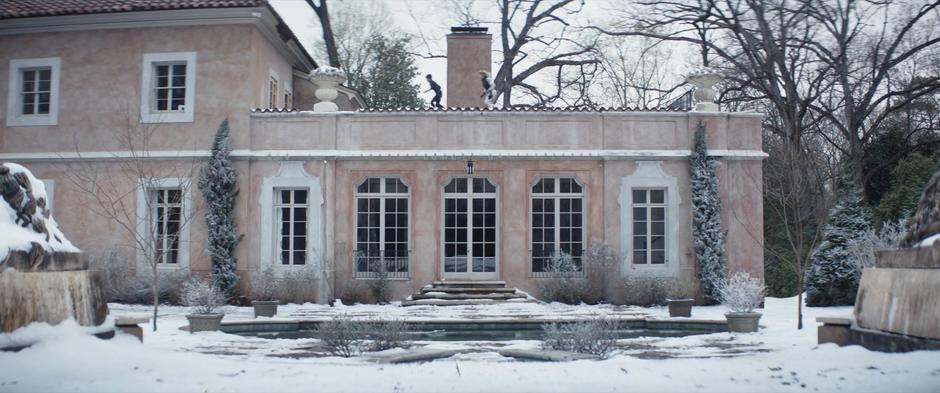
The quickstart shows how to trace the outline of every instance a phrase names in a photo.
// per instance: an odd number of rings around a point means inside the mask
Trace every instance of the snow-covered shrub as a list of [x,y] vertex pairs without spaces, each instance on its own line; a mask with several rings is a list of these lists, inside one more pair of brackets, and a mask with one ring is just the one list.
[[726,262],[725,245],[725,234],[721,226],[721,204],[718,180],[716,173],[718,162],[714,157],[708,156],[705,138],[705,125],[699,122],[695,135],[694,147],[689,159],[692,192],[693,226],[692,230],[695,258],[699,267],[699,275],[706,303],[716,303],[719,297],[717,288],[724,280]]
[[375,258],[369,260],[369,271],[375,272],[375,276],[372,278],[366,281],[366,283],[372,296],[376,303],[381,304],[387,304],[390,300],[390,286],[389,273],[385,261],[381,258]]
[[840,198],[830,212],[823,234],[823,240],[814,252],[805,276],[806,294],[806,306],[853,305],[856,297],[861,272],[857,267],[859,263],[854,259],[849,246],[861,242],[870,229],[868,215],[862,204],[861,194],[851,181],[844,181],[840,191]]
[[228,118],[220,124],[214,139],[209,160],[201,170],[198,185],[206,201],[207,207],[205,213],[208,232],[207,251],[211,259],[213,280],[223,292],[229,295],[236,294],[239,277],[236,269],[237,261],[234,255],[234,250],[241,238],[237,231],[234,221],[234,204],[237,193],[237,174],[230,159],[231,145]]
[[258,301],[266,301],[279,300],[279,292],[280,292],[277,278],[275,276],[272,268],[269,266],[252,275],[251,286],[252,299]]
[[545,272],[549,277],[540,281],[542,299],[551,302],[559,302],[569,304],[595,304],[606,300],[608,283],[613,269],[619,261],[618,257],[611,247],[601,242],[593,242],[584,252],[580,258],[580,266],[570,254],[563,252],[555,253],[546,267]]
[[622,286],[621,291],[625,304],[644,306],[651,306],[664,304],[667,297],[673,296],[673,288],[677,288],[679,284],[674,278],[654,277],[628,277],[621,281]]
[[[131,270],[126,257],[123,253],[113,249],[108,249],[89,255],[89,269],[101,272],[103,288],[109,302],[118,302],[130,304],[152,304],[151,288],[153,281],[151,277],[152,273],[150,269],[142,269],[139,275],[135,275]],[[189,279],[189,275],[184,271],[173,271],[171,272],[159,272],[157,283],[159,301],[179,305],[182,285]]]
[[337,298],[341,300],[343,304],[353,305],[354,304],[365,304],[369,302],[369,290],[367,286],[360,281],[354,280],[343,284],[337,291]]
[[875,251],[885,249],[893,249],[898,247],[901,240],[905,234],[907,223],[907,219],[902,219],[894,222],[885,222],[880,230],[876,232],[872,229],[865,231],[858,239],[848,244],[848,249],[849,253],[860,275],[862,269],[875,266]]
[[191,307],[191,311],[195,314],[217,314],[223,305],[225,304],[226,298],[219,288],[211,282],[197,279],[192,279],[183,284],[182,297],[182,303],[187,306]]
[[401,347],[406,348],[412,345],[409,339],[409,327],[404,321],[396,319],[389,320],[375,319],[367,321],[355,321],[345,314],[340,314],[327,321],[321,323],[317,329],[318,335],[324,348],[331,354],[335,356],[350,357],[355,356],[365,351],[378,351]]
[[381,351],[396,348],[407,348],[411,346],[410,335],[410,326],[401,319],[373,319],[366,323],[365,327],[368,332],[367,336],[371,341],[366,346],[367,351]]
[[282,277],[275,280],[276,284],[276,295],[277,299],[285,302],[302,304],[308,302],[316,302],[319,290],[316,284],[319,278],[316,273],[310,270],[298,270],[287,273]]
[[566,323],[552,323],[543,325],[544,334],[541,346],[546,349],[558,350],[590,354],[605,358],[610,355],[618,338],[617,334],[620,327],[619,321],[612,319],[599,318]]
[[733,312],[738,313],[749,313],[759,306],[764,297],[766,291],[765,287],[759,279],[752,277],[747,272],[736,272],[718,288],[721,302]]

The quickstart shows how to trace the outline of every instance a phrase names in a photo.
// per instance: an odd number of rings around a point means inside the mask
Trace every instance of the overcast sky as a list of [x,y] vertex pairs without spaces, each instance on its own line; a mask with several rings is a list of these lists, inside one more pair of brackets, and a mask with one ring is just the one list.
[[[360,2],[372,7],[385,7],[397,29],[413,36],[425,36],[432,52],[443,55],[446,51],[445,37],[450,27],[459,24],[456,15],[448,11],[448,1],[444,0],[330,0],[331,5],[337,1],[348,2]],[[274,7],[298,37],[319,64],[328,64],[327,59],[319,58],[313,48],[315,42],[323,38],[316,15],[304,0],[270,0]],[[595,0],[588,2],[578,17],[578,23],[586,23],[604,20],[612,11],[624,4],[624,0]],[[428,88],[422,77],[430,72],[446,91],[446,59],[430,59],[418,58],[419,75],[414,82],[420,85],[422,91]],[[498,10],[492,0],[458,0],[463,2],[471,1],[481,19],[495,20]],[[430,93],[423,93],[421,97],[430,102]],[[495,33],[495,25],[483,25],[490,28],[490,33]],[[415,41],[421,49],[426,46],[421,42]],[[494,35],[494,46],[498,40],[498,35]],[[498,58],[493,56],[494,62]]]

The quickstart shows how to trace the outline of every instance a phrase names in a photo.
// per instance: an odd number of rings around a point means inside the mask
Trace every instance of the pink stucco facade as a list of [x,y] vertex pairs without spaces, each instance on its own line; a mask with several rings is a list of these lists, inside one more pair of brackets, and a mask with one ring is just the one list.
[[[326,113],[308,111],[315,100],[307,72],[282,44],[264,33],[264,22],[235,21],[208,25],[138,26],[13,33],[0,24],[0,121],[0,160],[22,163],[53,186],[54,217],[74,244],[91,253],[118,250],[131,268],[140,268],[132,229],[97,213],[93,199],[74,172],[100,175],[119,194],[129,216],[143,217],[134,173],[124,165],[136,155],[123,138],[131,131],[148,135],[146,168],[169,177],[193,179],[207,156],[217,125],[226,117],[230,120],[234,163],[239,183],[234,219],[243,238],[236,251],[243,292],[251,294],[250,278],[268,266],[283,273],[304,272],[321,303],[346,286],[369,279],[356,276],[357,219],[356,190],[360,182],[371,177],[396,178],[408,186],[407,273],[392,282],[393,298],[401,299],[433,280],[452,278],[444,269],[444,187],[453,177],[484,177],[496,186],[496,240],[495,271],[480,278],[497,279],[536,295],[542,278],[531,277],[532,186],[544,177],[574,178],[583,188],[583,243],[605,242],[622,256],[611,282],[633,277],[676,277],[691,293],[699,290],[692,248],[688,157],[697,123],[706,125],[709,149],[721,160],[719,175],[730,270],[746,270],[759,277],[763,275],[761,139],[760,117],[754,114],[659,111],[345,111]],[[195,98],[191,122],[140,122],[143,57],[148,53],[195,52]],[[11,126],[6,117],[12,60],[57,57],[61,62],[56,125]],[[629,191],[651,187],[666,190],[666,263],[654,270],[631,264]],[[287,188],[308,190],[306,230],[309,259],[303,266],[279,267],[274,192]],[[194,213],[184,232],[185,263],[167,267],[204,275],[210,271],[202,196],[193,188],[188,206]],[[249,108],[267,107],[271,75],[279,77],[279,98],[293,89],[297,111],[279,112],[253,111]],[[341,108],[350,109],[348,96],[339,98]],[[467,162],[474,161],[473,175],[467,175]]]

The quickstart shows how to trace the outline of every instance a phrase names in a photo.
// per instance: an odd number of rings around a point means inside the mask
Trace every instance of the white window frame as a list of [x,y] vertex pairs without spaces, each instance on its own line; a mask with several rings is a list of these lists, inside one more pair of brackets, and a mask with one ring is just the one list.
[[[8,86],[6,126],[42,126],[57,125],[60,93],[61,58],[57,57],[49,58],[15,59],[10,61]],[[22,114],[22,97],[21,93],[22,83],[22,70],[47,68],[51,69],[50,82],[50,91],[49,114]]]
[[[280,210],[286,207],[292,210],[298,208],[306,208],[306,213],[304,220],[305,224],[309,222],[310,212],[310,189],[307,187],[278,187],[274,189],[275,229],[276,233],[275,237],[276,241],[275,243],[277,259],[275,263],[285,266],[294,266],[307,264],[310,260],[309,247],[305,247],[304,251],[305,253],[304,263],[300,264],[295,263],[294,256],[294,252],[299,250],[294,248],[293,239],[298,236],[293,231],[296,215],[292,214],[290,219],[288,228],[292,231],[290,237],[289,243],[290,249],[288,255],[288,263],[284,265],[281,254],[284,250],[282,244],[284,218]],[[295,203],[296,191],[306,191],[305,203],[301,204]],[[286,203],[279,201],[282,191],[290,191],[292,198],[291,203]],[[305,244],[310,241],[309,225],[304,232]]]
[[[405,273],[389,272],[389,279],[405,280],[409,279],[411,272],[411,264],[412,238],[411,233],[412,217],[411,194],[412,186],[399,176],[395,175],[375,175],[363,177],[359,182],[355,183],[354,194],[354,207],[355,215],[353,221],[354,237],[354,252],[358,251],[359,235],[358,216],[360,212],[358,202],[360,198],[379,199],[379,238],[378,242],[380,249],[384,251],[386,242],[385,234],[386,226],[385,222],[386,208],[385,203],[387,199],[406,199],[406,208],[407,226],[405,226],[407,240],[406,245],[407,251],[406,258],[408,265]],[[379,193],[363,193],[358,191],[359,186],[371,179],[378,179],[380,189]],[[407,192],[388,192],[386,186],[386,179],[398,180],[407,188]],[[352,270],[355,278],[375,278],[375,273],[358,271],[358,263],[354,258]],[[399,229],[403,227],[393,227]]]
[[[194,122],[196,77],[197,73],[197,57],[196,52],[167,52],[165,53],[147,53],[143,55],[141,101],[140,113],[142,123],[171,123]],[[184,109],[180,111],[155,111],[153,103],[154,98],[153,91],[153,75],[154,67],[163,63],[177,63],[183,61],[186,65],[186,71]]]
[[[476,279],[493,280],[498,279],[501,273],[501,200],[500,195],[502,190],[500,184],[490,177],[485,175],[450,175],[439,187],[440,193],[440,237],[439,241],[440,253],[440,271],[444,279]],[[446,205],[446,198],[468,199],[472,197],[491,197],[495,199],[495,236],[494,249],[495,267],[494,272],[472,272],[473,255],[472,250],[474,240],[472,218],[474,211],[471,203],[468,202],[467,212],[468,216],[467,223],[467,236],[468,256],[467,260],[469,272],[446,272],[446,216],[447,212]],[[489,192],[473,193],[472,180],[478,178],[486,180],[495,187],[495,191]],[[459,178],[468,179],[467,191],[450,193],[446,191],[446,186],[452,181]]]
[[[666,174],[662,168],[662,161],[637,161],[634,173],[621,179],[621,190],[618,201],[620,207],[621,249],[622,261],[621,272],[624,277],[678,277],[679,271],[678,246],[678,222],[680,198],[677,178]],[[662,189],[666,191],[665,199],[666,203],[665,216],[665,236],[664,243],[666,260],[664,264],[633,264],[633,200],[632,193],[633,189]]]
[[[640,208],[645,210],[646,219],[644,219],[646,227],[645,234],[641,235],[634,234],[629,245],[634,253],[634,257],[631,263],[640,264],[661,265],[659,264],[654,264],[652,256],[654,250],[652,246],[654,236],[652,227],[653,221],[652,211],[656,208],[662,208],[664,213],[663,220],[663,247],[664,263],[669,260],[665,255],[666,248],[665,239],[666,239],[665,226],[666,218],[668,214],[668,205],[667,201],[668,195],[668,190],[660,188],[634,187],[630,192],[643,191],[646,201],[641,203],[634,200],[631,201],[632,204],[631,209],[635,209]],[[638,262],[635,257],[636,249],[633,240],[638,236],[643,236],[647,246],[644,251],[645,258],[643,262]],[[663,192],[663,201],[658,203],[652,201],[652,195],[654,191],[659,191]],[[631,229],[636,225],[636,217],[632,215]]]
[[[534,209],[534,199],[554,199],[553,247],[556,252],[561,250],[561,214],[560,199],[580,198],[581,202],[581,236],[582,258],[587,250],[587,243],[585,238],[587,217],[586,212],[587,208],[586,201],[586,187],[575,175],[561,175],[551,175],[539,176],[529,186],[529,204],[528,219],[529,223],[527,236],[529,251],[529,257],[528,276],[535,278],[554,277],[548,272],[533,272],[534,254],[532,232],[535,228],[533,219]],[[568,179],[582,188],[580,193],[561,193],[560,188],[560,179]],[[532,191],[535,185],[546,179],[552,179],[554,183],[554,191],[550,193],[536,193]],[[579,275],[584,273],[583,257]]]
[[[275,276],[283,278],[295,273],[302,272],[309,273],[319,277],[321,265],[321,255],[320,251],[324,249],[323,238],[323,224],[322,213],[324,201],[319,177],[311,175],[304,169],[304,161],[282,161],[276,175],[264,178],[260,191],[259,202],[261,212],[260,229],[261,237],[260,260],[261,270],[271,268]],[[276,221],[274,191],[287,188],[308,188],[307,252],[307,262],[303,265],[284,265],[280,263],[276,236],[278,231],[274,226],[281,224]]]
[[[182,220],[180,231],[178,264],[158,264],[157,269],[172,271],[189,269],[191,241],[190,237],[192,205],[192,181],[188,178],[165,178],[156,180],[144,179],[139,179],[137,187],[137,234],[142,233],[149,237],[151,233],[149,227],[152,223],[150,208],[152,206],[148,201],[152,189],[180,188],[183,192],[182,199]],[[145,251],[137,247],[137,274],[149,274],[151,268]],[[147,238],[146,241],[153,242],[153,238]]]
[[292,91],[289,89],[284,88],[284,95],[283,93],[284,99],[283,108],[286,109],[293,109],[293,98]]
[[274,109],[278,108],[277,103],[278,103],[281,80],[279,76],[273,69],[269,69],[269,78],[267,83],[267,87],[263,90],[268,93],[265,100],[268,108]]

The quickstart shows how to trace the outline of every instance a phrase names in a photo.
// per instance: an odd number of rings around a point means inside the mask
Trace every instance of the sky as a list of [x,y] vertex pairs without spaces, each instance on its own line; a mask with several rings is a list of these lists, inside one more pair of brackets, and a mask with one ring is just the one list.
[[[421,52],[430,52],[440,55],[446,54],[446,44],[445,37],[450,27],[459,25],[459,19],[456,14],[447,10],[452,5],[446,0],[330,0],[330,5],[340,2],[359,2],[371,7],[384,7],[398,30],[415,37]],[[316,41],[323,39],[319,23],[314,12],[304,0],[270,0],[274,7],[319,64],[328,64],[327,59],[320,59],[313,48]],[[446,58],[419,58],[417,60],[419,72],[413,81],[421,86],[422,91],[428,89],[423,76],[429,73],[434,75],[437,81],[446,92]],[[607,19],[610,12],[622,6],[623,0],[593,0],[588,2],[578,16],[579,22],[584,23]],[[497,20],[493,17],[498,12],[492,0],[453,0],[462,4],[470,4],[481,19]],[[490,33],[497,33],[495,24],[483,24],[490,28]],[[422,98],[430,102],[432,93],[422,93]],[[427,39],[426,45],[417,38],[421,36]],[[494,34],[494,45],[498,45],[498,35]]]

